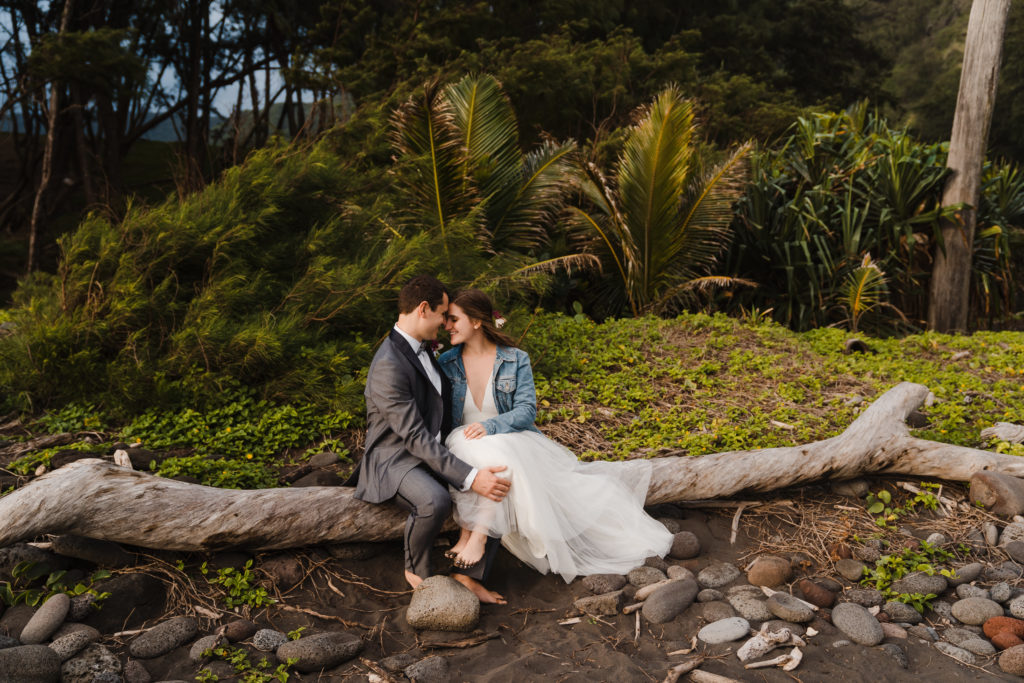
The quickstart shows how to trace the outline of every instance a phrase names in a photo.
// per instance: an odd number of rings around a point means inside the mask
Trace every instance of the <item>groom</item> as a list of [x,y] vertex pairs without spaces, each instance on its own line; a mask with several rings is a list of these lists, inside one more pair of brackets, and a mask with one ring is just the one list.
[[[416,276],[399,291],[399,314],[397,323],[377,351],[371,363],[366,384],[367,426],[365,453],[354,475],[359,477],[355,497],[374,504],[392,501],[408,513],[404,535],[406,579],[414,589],[431,574],[430,551],[453,506],[447,485],[463,491],[469,490],[498,502],[508,493],[510,481],[494,474],[505,467],[474,468],[454,456],[442,443],[451,429],[451,386],[429,348],[446,319],[449,297],[444,285],[431,276]],[[475,593],[481,602],[504,603],[502,596],[483,587],[499,544],[498,539],[490,538],[483,559],[470,569],[455,569],[452,576]]]

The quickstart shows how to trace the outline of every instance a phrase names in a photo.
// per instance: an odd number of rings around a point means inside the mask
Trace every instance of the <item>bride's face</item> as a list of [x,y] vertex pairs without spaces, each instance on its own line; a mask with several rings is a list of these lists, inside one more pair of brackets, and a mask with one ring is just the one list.
[[480,322],[473,319],[466,315],[464,311],[458,305],[452,304],[449,306],[447,319],[445,327],[450,337],[451,344],[455,345],[464,343],[473,339],[476,335],[481,334],[480,327]]

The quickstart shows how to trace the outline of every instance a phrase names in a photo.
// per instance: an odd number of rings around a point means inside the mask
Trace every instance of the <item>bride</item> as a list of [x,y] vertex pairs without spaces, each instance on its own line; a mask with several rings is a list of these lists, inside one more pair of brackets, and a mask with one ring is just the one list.
[[554,572],[569,582],[578,575],[606,573],[624,574],[652,555],[664,556],[670,548],[673,534],[642,510],[651,475],[651,464],[645,460],[627,463],[579,462],[570,451],[544,436],[535,426],[536,396],[529,356],[497,328],[492,303],[485,293],[473,289],[459,292],[450,303],[446,325],[453,347],[438,359],[453,386],[453,424],[462,425],[448,436],[446,445],[458,457],[474,467],[506,466],[500,475],[513,481],[508,496],[498,503],[472,493],[453,492],[456,519],[463,531],[457,543],[447,554],[459,568],[471,567],[481,560],[487,536],[498,537],[510,552],[542,573]]

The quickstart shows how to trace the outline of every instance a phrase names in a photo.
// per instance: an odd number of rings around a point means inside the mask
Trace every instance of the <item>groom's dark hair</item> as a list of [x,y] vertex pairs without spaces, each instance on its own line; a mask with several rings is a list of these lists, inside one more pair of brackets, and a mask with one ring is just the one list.
[[443,304],[444,296],[449,293],[446,287],[437,279],[428,275],[420,275],[411,279],[399,292],[398,301],[399,312],[403,314],[411,313],[421,302],[426,301],[432,310]]

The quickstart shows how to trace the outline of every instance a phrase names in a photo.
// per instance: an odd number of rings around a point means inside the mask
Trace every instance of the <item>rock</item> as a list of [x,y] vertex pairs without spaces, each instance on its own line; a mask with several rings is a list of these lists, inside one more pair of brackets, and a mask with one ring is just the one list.
[[64,556],[87,561],[102,567],[109,567],[116,568],[129,566],[135,563],[135,556],[129,553],[116,543],[72,535],[61,535],[53,538],[52,545],[53,551]]
[[23,629],[19,639],[25,645],[43,643],[64,622],[70,607],[70,597],[64,593],[57,593],[48,599],[35,613]]
[[288,636],[279,630],[266,628],[258,630],[252,637],[253,646],[260,651],[269,652],[276,651],[279,646],[288,641]]
[[938,640],[938,635],[933,628],[921,625],[913,625],[907,629],[907,633],[925,641],[933,642]]
[[844,585],[832,578],[828,577],[820,577],[814,580],[816,583],[825,589],[835,593],[843,592]]
[[21,644],[17,639],[9,636],[4,635],[0,635],[0,650],[18,646]]
[[832,611],[832,623],[845,635],[851,640],[861,645],[870,646],[878,645],[884,638],[884,633],[881,626],[875,617],[865,608],[854,603],[839,603]]
[[701,548],[700,542],[696,535],[688,531],[680,531],[674,534],[672,545],[669,551],[669,557],[682,560],[688,559],[696,557],[700,554]]
[[866,567],[865,563],[857,560],[849,559],[841,559],[836,562],[836,571],[847,580],[853,582],[858,582],[864,575]]
[[236,619],[226,624],[224,628],[224,635],[229,642],[239,642],[247,639],[253,636],[259,629],[255,623],[247,619]]
[[1001,604],[1009,601],[1012,594],[1012,588],[1005,582],[999,582],[991,587],[989,590],[991,600]]
[[1024,541],[1024,524],[1017,522],[1012,522],[1005,527],[1000,535],[999,542],[999,547],[1004,547],[1014,541]]
[[657,583],[667,579],[666,573],[652,567],[642,566],[630,570],[627,576],[628,582],[638,588]]
[[754,560],[747,572],[748,581],[752,585],[774,588],[788,582],[792,575],[792,569],[789,561],[781,557],[768,555],[761,555]]
[[627,582],[625,576],[614,574],[597,574],[584,577],[581,582],[585,588],[595,594],[601,594],[613,592],[622,589]]
[[697,595],[696,601],[700,603],[704,603],[724,600],[726,596],[716,589],[701,589]]
[[829,608],[835,603],[836,597],[836,593],[826,589],[807,578],[801,580],[796,584],[801,593],[808,602],[822,608]]
[[641,612],[646,620],[652,623],[659,624],[666,623],[674,619],[692,604],[699,589],[697,583],[691,579],[683,579],[668,583],[657,590],[645,601]]
[[670,533],[675,534],[682,531],[682,525],[679,519],[661,516],[655,519],[664,526]]
[[991,638],[992,644],[999,649],[1003,650],[1020,645],[1024,644],[1024,640],[1009,631],[1004,631],[997,634]]
[[645,559],[644,566],[655,568],[664,573],[666,573],[670,565],[662,558],[658,556],[652,556]]
[[401,672],[408,667],[417,661],[416,655],[408,652],[401,653],[384,658],[378,663],[387,671],[393,673]]
[[999,536],[999,529],[994,523],[988,522],[984,522],[982,530],[985,538],[985,542],[990,546],[995,546],[998,544]]
[[688,578],[696,580],[695,574],[689,569],[680,565],[670,565],[666,572],[669,579],[684,579]]
[[177,616],[162,622],[141,634],[131,641],[128,647],[129,654],[134,657],[142,659],[154,658],[167,653],[186,643],[196,636],[198,629],[195,619],[185,616]]
[[150,683],[152,679],[147,669],[139,662],[133,659],[129,659],[124,665],[123,669],[124,679],[124,683]]
[[830,482],[830,487],[832,491],[838,495],[854,498],[862,498],[866,496],[869,491],[869,483],[863,479],[847,479],[849,480],[835,481]]
[[880,591],[872,589],[850,589],[844,593],[844,597],[849,601],[865,607],[881,606],[886,601],[883,595]]
[[326,546],[326,549],[333,558],[345,561],[355,560],[356,561],[361,561],[373,558],[381,554],[387,550],[389,544],[384,542],[360,542],[356,543],[335,544]]
[[[300,672],[311,673],[334,667],[354,657],[362,650],[363,644],[362,639],[350,633],[344,632],[330,632],[311,635],[292,641],[288,641],[277,648],[276,655],[279,662],[284,663],[289,659],[298,659],[294,666]],[[446,577],[428,577],[432,578],[448,578]],[[472,594],[468,589],[463,589]]]
[[949,542],[947,537],[941,533],[937,532],[932,533],[925,539],[927,543],[933,546],[940,547],[945,545]]
[[1003,549],[1011,559],[1019,563],[1024,563],[1024,541],[1016,540],[1007,543]]
[[61,661],[57,653],[45,645],[32,644],[12,647],[0,650],[0,681],[7,683],[55,683],[61,679]]
[[778,632],[783,629],[789,630],[793,635],[802,636],[806,633],[806,628],[804,624],[793,623],[782,620],[770,620],[762,624],[761,630],[768,632]]
[[305,575],[302,565],[294,556],[280,555],[265,560],[260,563],[259,568],[268,575],[276,586],[283,592],[287,591],[300,583]]
[[12,577],[12,571],[18,565],[25,562],[36,564],[36,569],[41,572],[43,576],[54,571],[65,569],[69,566],[67,559],[47,550],[42,549],[26,544],[17,544],[0,548],[0,581],[10,581]]
[[947,583],[951,586],[956,586],[976,580],[980,574],[983,568],[983,564],[975,562],[965,565],[961,567],[955,568],[953,577],[946,577]]
[[929,575],[923,572],[913,572],[892,583],[891,589],[899,593],[920,593],[924,595],[931,594],[939,595],[946,591],[948,587],[945,577],[939,574]]
[[446,576],[437,575],[426,578],[414,591],[406,615],[407,622],[414,628],[421,630],[460,631],[471,631],[478,622],[480,614],[480,603],[476,596],[467,588],[458,582]]
[[141,573],[119,574],[98,584],[93,588],[98,592],[110,592],[113,598],[105,601],[102,610],[94,610],[83,620],[103,633],[111,633],[138,627],[147,621],[160,618],[165,613],[166,588],[163,582],[147,574]]
[[1024,482],[1013,476],[992,471],[980,471],[971,476],[969,495],[971,503],[980,504],[986,510],[998,515],[1010,516],[1024,513]]
[[830,647],[836,648],[840,648],[847,647],[853,645],[853,642],[848,640],[842,639],[841,640],[837,640],[832,643]]
[[641,602],[645,600],[656,590],[662,586],[667,584],[672,580],[665,579],[656,583],[646,585],[642,588],[636,590],[634,595],[629,599],[634,602]]
[[211,650],[225,643],[226,639],[220,635],[213,634],[202,637],[196,640],[190,648],[189,655],[190,661],[197,663],[205,659],[204,652]]
[[1024,595],[1020,595],[1012,599],[1007,606],[1012,615],[1020,619],[1024,619]]
[[87,633],[92,637],[93,641],[99,640],[101,636],[100,632],[93,627],[84,624],[72,622],[66,622],[51,635],[51,640],[55,640],[70,634],[82,632]]
[[890,617],[895,622],[914,624],[919,623],[923,620],[923,616],[913,607],[907,604],[895,601],[888,601],[882,606],[882,611]]
[[881,625],[885,638],[905,639],[909,636],[907,630],[902,627],[892,623],[881,623]]
[[785,621],[796,623],[807,623],[814,619],[814,611],[805,604],[796,598],[786,593],[778,592],[768,597],[766,604],[768,610],[777,617]]
[[1002,616],[997,616],[988,620],[984,623],[983,630],[984,634],[990,638],[1001,632],[1010,632],[1024,640],[1024,620]]
[[310,487],[333,486],[343,486],[344,480],[335,473],[330,471],[322,470],[315,470],[301,477],[292,483],[292,487]]
[[952,607],[952,615],[962,623],[974,625],[981,625],[991,618],[1003,615],[1003,608],[996,602],[983,598],[967,598],[955,602]]
[[0,619],[0,634],[5,634],[14,637],[20,636],[25,627],[36,611],[34,608],[25,604],[20,604],[9,608],[5,611]]
[[102,681],[109,683],[120,682],[123,668],[119,659],[104,646],[98,643],[94,643],[89,645],[77,656],[65,662],[61,667],[60,683],[98,683]]
[[447,683],[450,679],[449,666],[445,657],[434,655],[423,659],[405,668],[404,673],[409,680],[418,683]]
[[744,618],[751,622],[760,623],[774,619],[774,615],[768,608],[765,600],[749,592],[739,592],[732,595],[727,598],[730,605]]
[[83,593],[72,598],[71,599],[69,611],[66,620],[75,622],[83,621],[99,608],[96,607],[96,595],[92,593]]
[[980,578],[985,582],[994,583],[1002,581],[1015,582],[1024,575],[1024,568],[1011,561],[1007,561],[998,566],[983,567]]
[[586,597],[578,599],[574,602],[574,606],[577,611],[593,616],[612,616],[618,614],[621,609],[624,605],[626,599],[623,591],[619,590],[604,594]]
[[98,632],[94,634],[86,631],[77,631],[56,639],[48,645],[55,651],[62,662],[66,661],[75,655],[100,637]]
[[336,453],[330,452],[321,452],[310,457],[308,461],[309,464],[314,467],[328,467],[335,464],[341,461],[339,457]]
[[724,601],[713,601],[702,604],[702,616],[706,622],[711,623],[730,618],[736,617],[737,613],[729,603]]
[[990,599],[990,594],[988,590],[972,584],[961,584],[956,587],[955,593],[959,599],[964,599],[971,597],[985,598]]
[[968,651],[945,642],[939,641],[934,644],[935,648],[941,652],[961,662],[972,666],[976,665],[977,661],[976,657]]
[[710,623],[703,627],[697,634],[698,639],[710,645],[716,645],[735,641],[748,636],[750,628],[749,622],[741,617],[731,617]]
[[1004,672],[1013,675],[1020,676],[1024,676],[1024,645],[1018,645],[1007,649],[999,657],[998,662],[1000,669]]
[[932,603],[932,610],[937,616],[955,625],[960,623],[952,613],[952,607],[949,602],[941,601],[936,601]]
[[881,550],[873,545],[865,545],[855,547],[853,554],[855,558],[871,565],[881,558]]
[[879,649],[887,654],[897,662],[902,669],[907,669],[909,665],[908,657],[903,648],[896,644],[892,643],[881,644]]
[[980,637],[976,636],[960,643],[959,647],[979,656],[986,657],[990,655],[995,654],[996,650],[992,643]]
[[736,580],[741,574],[740,570],[731,564],[725,563],[715,563],[700,571],[697,577],[697,581],[702,588],[720,588]]

